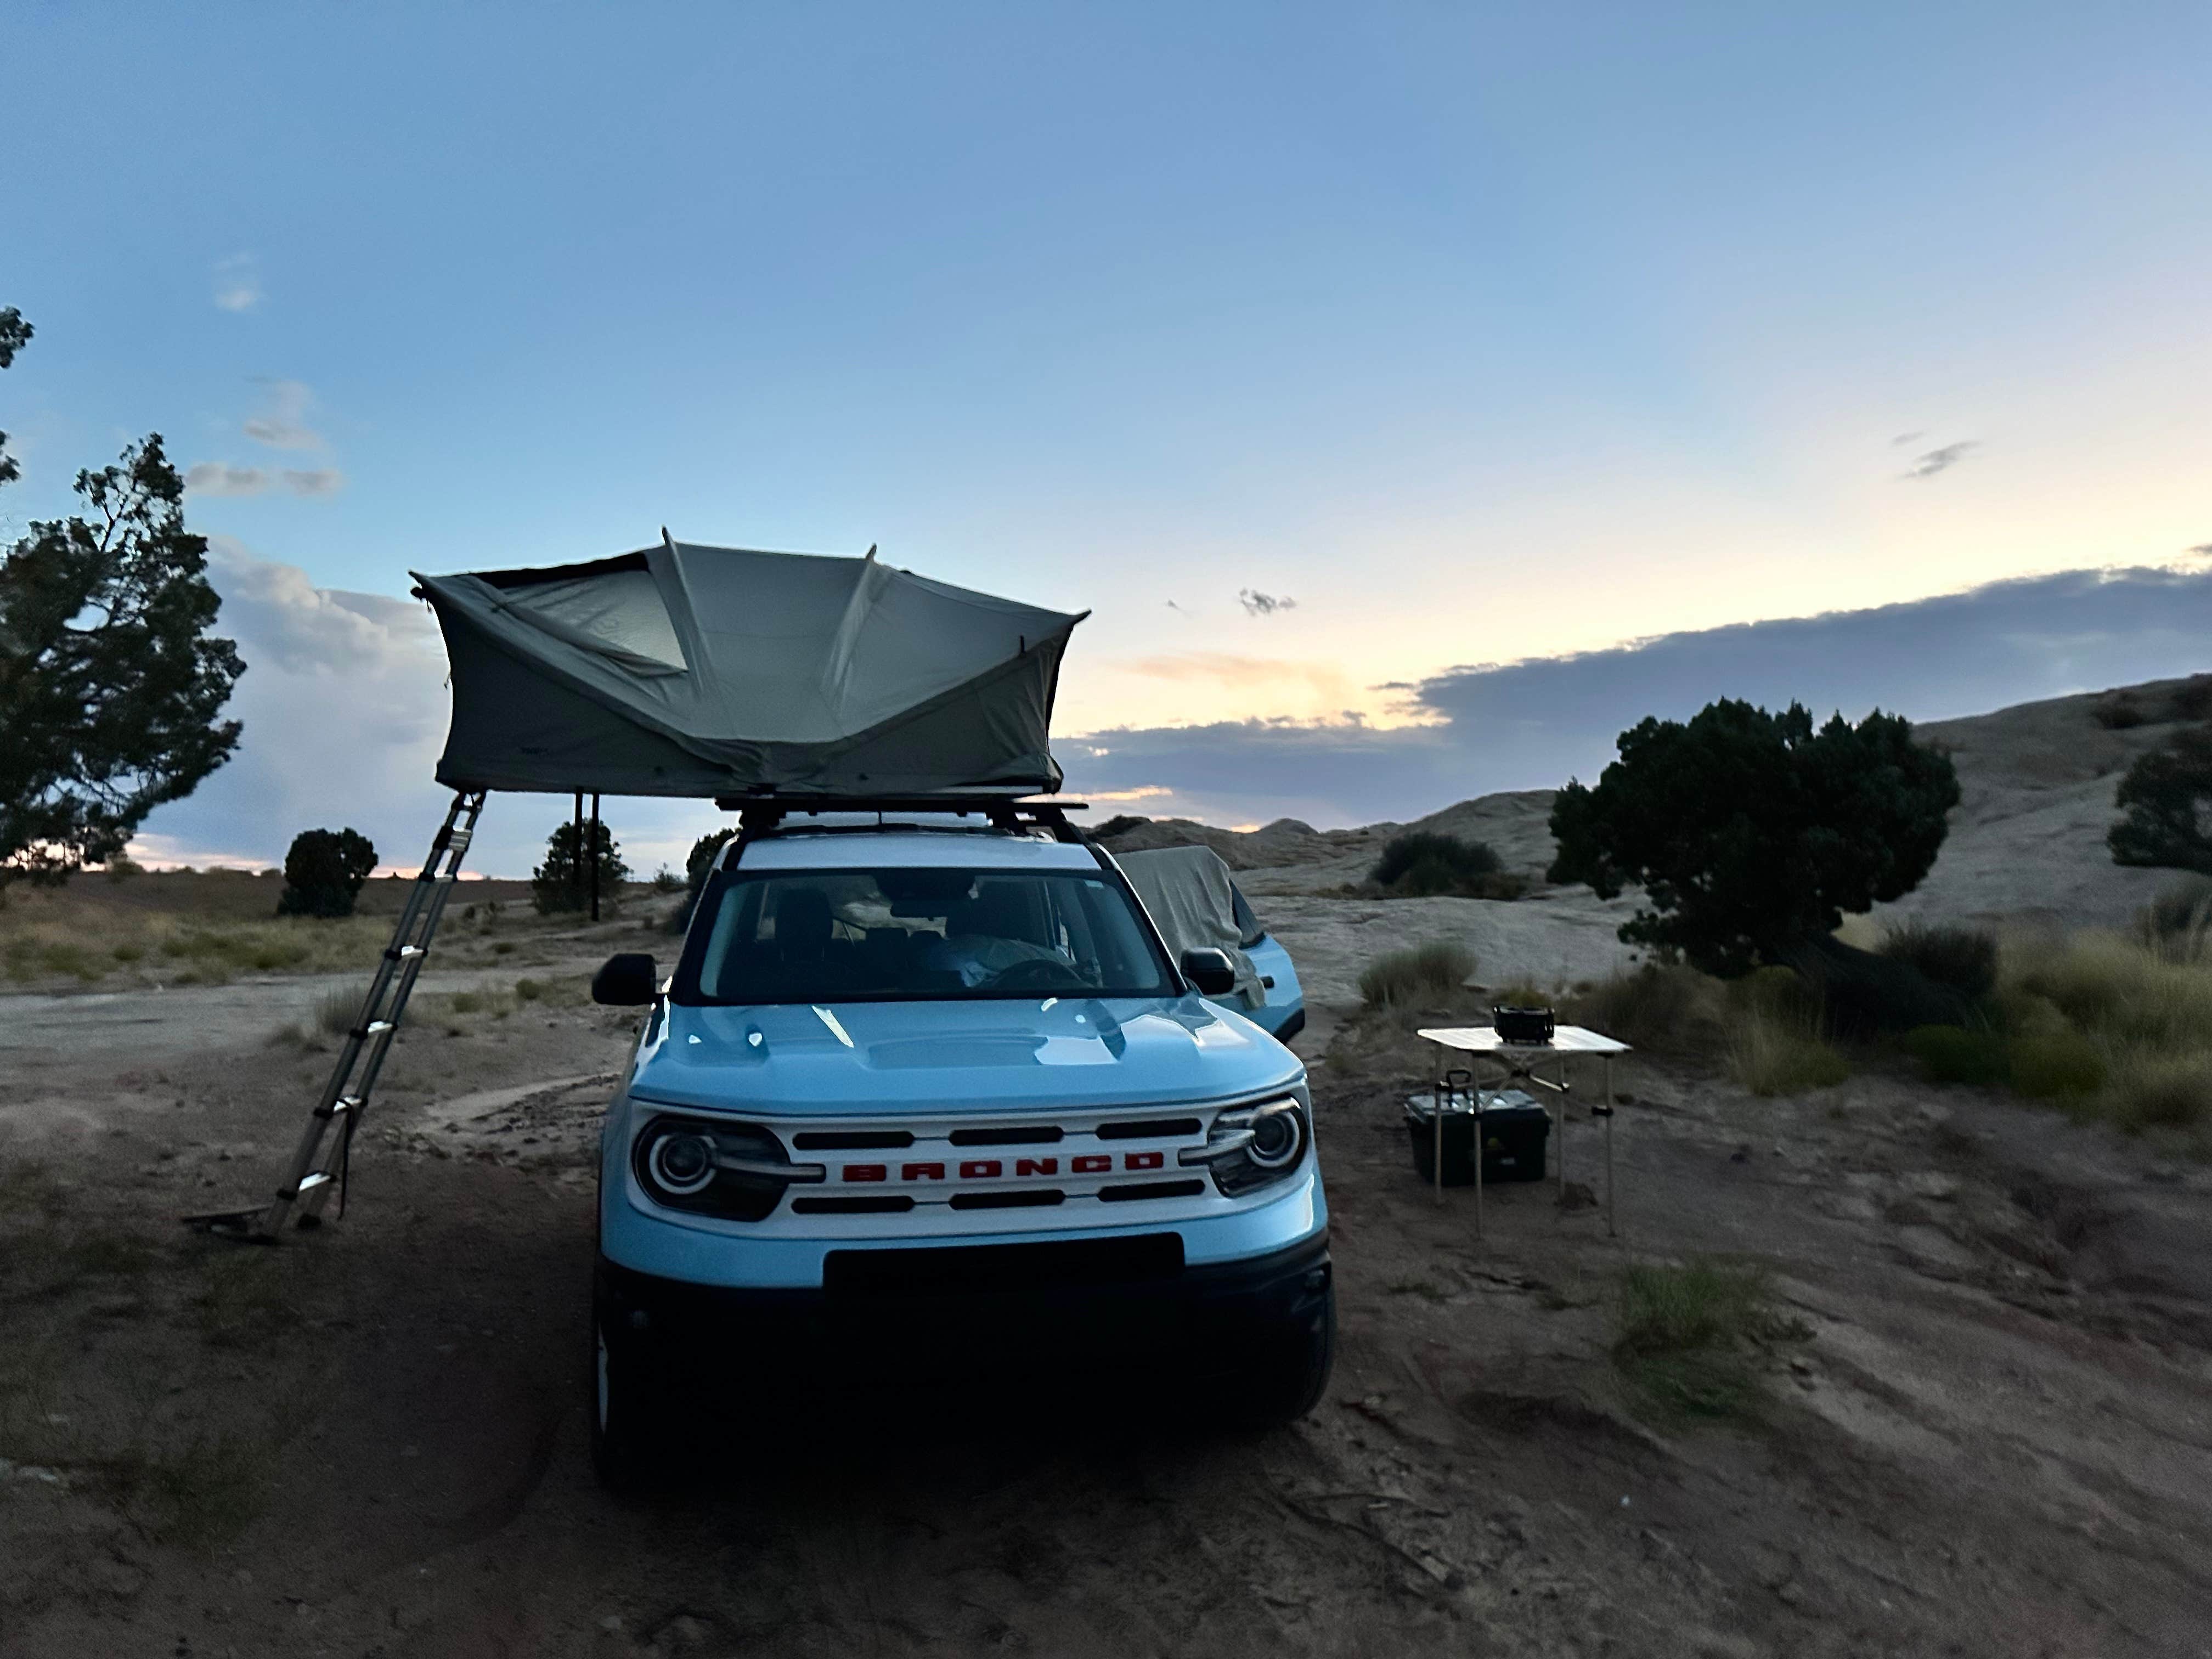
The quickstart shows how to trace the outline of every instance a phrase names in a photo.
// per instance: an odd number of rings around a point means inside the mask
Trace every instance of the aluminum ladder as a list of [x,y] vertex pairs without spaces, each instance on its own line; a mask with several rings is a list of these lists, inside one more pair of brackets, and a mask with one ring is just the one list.
[[485,792],[458,792],[400,913],[394,932],[318,1104],[311,1114],[284,1181],[267,1206],[188,1217],[187,1223],[205,1231],[250,1242],[274,1243],[296,1208],[298,1228],[314,1228],[334,1186],[343,1196],[352,1143],[451,894],[486,798]]

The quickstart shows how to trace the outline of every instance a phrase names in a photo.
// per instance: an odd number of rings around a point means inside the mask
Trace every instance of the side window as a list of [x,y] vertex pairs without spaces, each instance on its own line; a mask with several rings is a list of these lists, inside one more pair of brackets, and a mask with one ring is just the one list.
[[1265,935],[1265,930],[1258,921],[1242,890],[1232,881],[1231,887],[1233,920],[1239,931],[1239,945],[1248,949],[1258,944]]

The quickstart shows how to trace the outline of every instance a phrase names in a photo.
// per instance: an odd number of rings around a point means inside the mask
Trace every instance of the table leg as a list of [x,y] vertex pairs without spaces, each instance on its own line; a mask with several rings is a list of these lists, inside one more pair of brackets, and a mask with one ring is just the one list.
[[1479,1091],[1472,1101],[1472,1121],[1474,1172],[1475,1194],[1476,1236],[1479,1243],[1484,1238],[1483,1188],[1484,1185],[1485,1139]]
[[1567,1170],[1565,1133],[1571,1096],[1567,1088],[1570,1079],[1568,1062],[1562,1059],[1559,1062],[1561,1088],[1558,1093],[1555,1114],[1559,1195],[1564,1200],[1567,1184]]
[[1432,1172],[1434,1182],[1434,1204],[1441,1207],[1445,1202],[1443,1188],[1443,1103],[1442,1079],[1439,1072],[1432,1068],[1431,1099],[1433,1137]]
[[1609,1055],[1604,1059],[1602,1081],[1604,1091],[1603,1103],[1606,1107],[1605,1128],[1606,1182],[1608,1237],[1617,1237],[1613,1135],[1613,1109],[1614,1103],[1612,1083],[1612,1062]]

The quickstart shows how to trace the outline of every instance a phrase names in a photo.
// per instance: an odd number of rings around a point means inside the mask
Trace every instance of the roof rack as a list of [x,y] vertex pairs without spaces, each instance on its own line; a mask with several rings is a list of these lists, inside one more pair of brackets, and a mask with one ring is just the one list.
[[749,837],[775,830],[790,816],[835,813],[926,813],[958,816],[981,815],[993,828],[1006,830],[1048,829],[1058,841],[1083,842],[1081,828],[1067,822],[1067,812],[1088,811],[1087,802],[1030,799],[1023,795],[962,792],[932,794],[860,796],[768,793],[715,798],[718,808],[739,812],[741,830]]

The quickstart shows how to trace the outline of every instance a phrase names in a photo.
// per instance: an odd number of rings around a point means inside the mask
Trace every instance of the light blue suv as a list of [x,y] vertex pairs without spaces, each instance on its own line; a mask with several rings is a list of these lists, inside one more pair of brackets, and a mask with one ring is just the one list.
[[1160,1354],[1215,1379],[1213,1397],[1231,1415],[1281,1421],[1310,1410],[1326,1386],[1335,1341],[1328,1216],[1304,1066],[1258,1023],[1204,999],[1228,991],[1234,969],[1219,951],[1169,955],[1114,861],[1050,810],[1001,804],[961,817],[875,802],[863,822],[774,802],[751,805],[705,884],[672,976],[640,955],[613,957],[593,981],[598,1000],[650,1009],[603,1133],[592,1320],[593,1455],[603,1480],[621,1486],[654,1467],[672,1393],[750,1374],[927,1367],[1013,1333],[1025,1358],[1092,1371],[1103,1361],[1158,1368]]
[[1289,951],[1257,921],[1243,892],[1231,882],[1234,914],[1241,935],[1239,943],[1259,975],[1265,996],[1264,1005],[1249,1012],[1249,1018],[1286,1045],[1305,1029],[1307,1019],[1301,987]]

